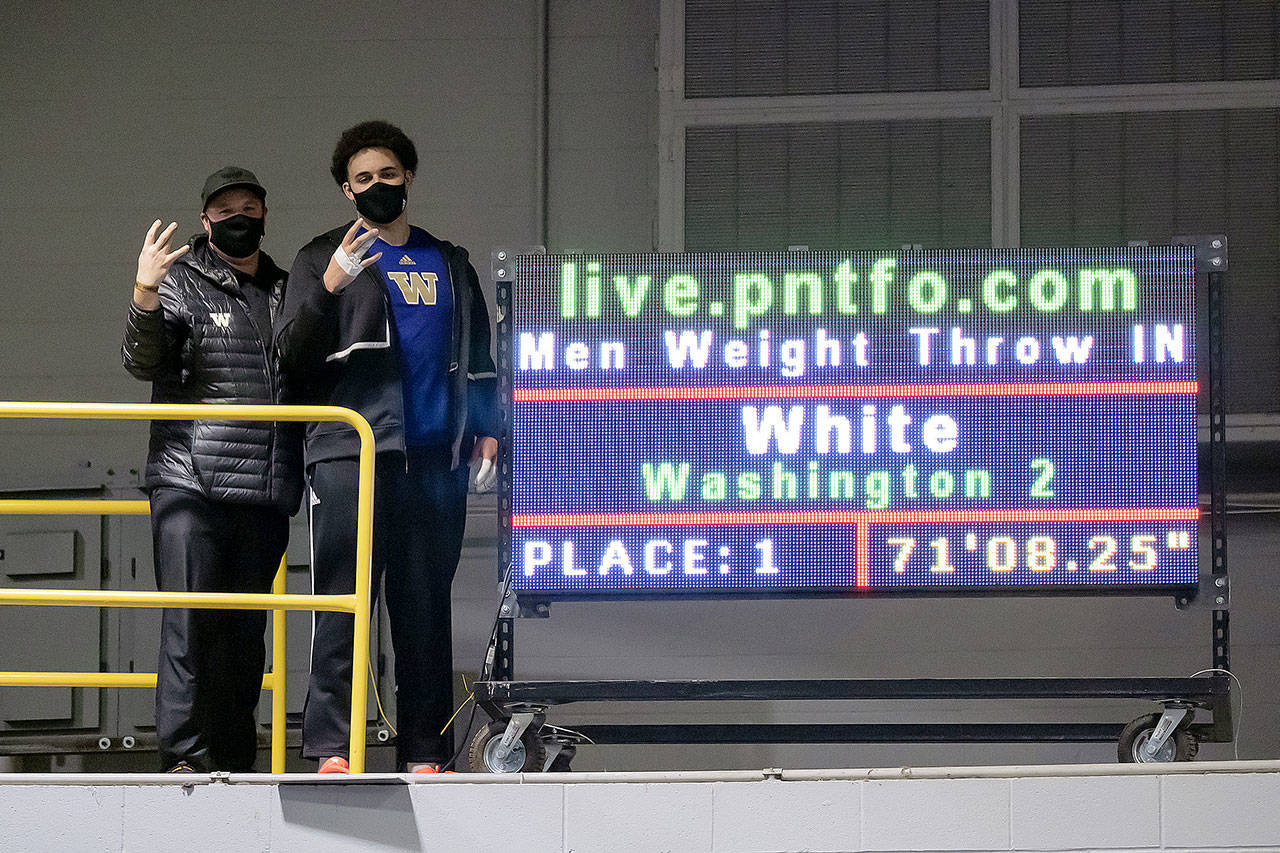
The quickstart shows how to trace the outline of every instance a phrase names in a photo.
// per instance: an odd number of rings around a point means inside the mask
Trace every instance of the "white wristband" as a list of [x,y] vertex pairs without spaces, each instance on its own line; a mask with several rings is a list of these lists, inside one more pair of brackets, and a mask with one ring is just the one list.
[[349,275],[353,276],[358,276],[363,269],[361,261],[358,257],[354,257],[350,255],[340,246],[333,252],[333,258],[344,271]]

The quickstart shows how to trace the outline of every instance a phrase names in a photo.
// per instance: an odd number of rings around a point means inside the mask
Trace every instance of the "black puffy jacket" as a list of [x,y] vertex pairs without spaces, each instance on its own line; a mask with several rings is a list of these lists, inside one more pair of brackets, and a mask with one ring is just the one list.
[[[191,239],[189,252],[175,261],[159,290],[161,307],[147,312],[131,302],[122,349],[123,365],[134,377],[153,382],[152,403],[209,403],[272,404],[280,401],[279,373],[272,345],[272,329],[258,327],[232,270],[212,249],[205,234]],[[156,421],[152,422],[145,480],[148,488],[163,486],[190,489],[212,500],[275,506],[292,514],[301,496],[301,425],[294,423],[226,421]],[[270,307],[273,320],[282,298],[287,275],[264,253],[260,254],[258,280],[271,282]]]

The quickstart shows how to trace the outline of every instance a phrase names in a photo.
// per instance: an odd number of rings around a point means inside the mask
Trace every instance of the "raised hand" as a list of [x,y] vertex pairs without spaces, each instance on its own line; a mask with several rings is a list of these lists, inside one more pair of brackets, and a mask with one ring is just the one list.
[[160,231],[162,220],[156,219],[149,229],[139,255],[134,290],[134,301],[141,307],[147,310],[152,310],[159,305],[158,289],[160,283],[168,273],[175,260],[183,255],[190,249],[186,243],[175,250],[171,250],[170,241],[177,227],[177,222],[171,222],[168,227]]
[[363,269],[374,263],[382,256],[381,252],[366,258],[362,257],[379,234],[378,228],[373,228],[357,236],[360,229],[367,226],[363,217],[358,217],[345,234],[339,247],[333,254],[323,277],[323,285],[331,293],[338,293],[353,281]]

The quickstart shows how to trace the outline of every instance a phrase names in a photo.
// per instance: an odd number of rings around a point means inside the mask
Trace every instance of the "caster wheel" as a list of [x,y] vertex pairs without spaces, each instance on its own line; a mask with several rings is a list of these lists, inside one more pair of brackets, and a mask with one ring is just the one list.
[[571,762],[576,754],[576,746],[572,744],[562,744],[558,752],[555,754],[547,768],[547,772],[571,772]]
[[477,732],[470,742],[467,752],[467,771],[479,773],[500,773],[541,772],[545,761],[545,749],[535,730],[526,729],[504,758],[498,759],[497,749],[507,728],[507,721],[493,721]]
[[1186,761],[1192,761],[1198,752],[1198,740],[1183,728],[1176,728],[1154,756],[1147,754],[1146,747],[1162,715],[1154,712],[1134,720],[1123,729],[1118,741],[1118,758],[1121,763],[1142,763]]

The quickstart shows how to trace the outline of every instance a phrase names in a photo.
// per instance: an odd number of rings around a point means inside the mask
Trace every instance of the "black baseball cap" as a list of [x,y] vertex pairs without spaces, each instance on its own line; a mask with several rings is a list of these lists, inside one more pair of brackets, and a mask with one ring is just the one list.
[[244,187],[255,193],[261,199],[265,200],[266,192],[254,174],[249,170],[234,166],[225,166],[208,177],[204,184],[201,194],[202,206],[207,204],[209,199],[217,193],[223,190],[234,187]]

